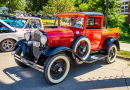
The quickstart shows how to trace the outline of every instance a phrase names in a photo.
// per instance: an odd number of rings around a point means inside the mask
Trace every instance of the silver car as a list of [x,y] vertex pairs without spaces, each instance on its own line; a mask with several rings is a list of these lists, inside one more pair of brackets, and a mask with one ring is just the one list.
[[15,43],[19,40],[24,38],[24,34],[27,32],[30,32],[31,34],[36,30],[43,29],[43,24],[41,19],[36,17],[17,17],[19,18],[15,18],[17,19],[13,21],[11,25],[9,25],[5,22],[0,19],[0,50],[6,52],[11,51],[15,49]]

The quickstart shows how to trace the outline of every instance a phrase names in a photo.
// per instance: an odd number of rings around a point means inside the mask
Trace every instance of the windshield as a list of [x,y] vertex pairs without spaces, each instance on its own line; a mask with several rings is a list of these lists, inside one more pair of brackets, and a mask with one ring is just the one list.
[[27,19],[17,19],[15,20],[11,23],[12,28],[13,27],[18,28],[22,28],[25,24],[27,21]]
[[66,27],[70,27],[68,26],[79,28],[83,28],[83,24],[84,18],[82,17],[59,17],[59,24],[61,27],[65,26]]

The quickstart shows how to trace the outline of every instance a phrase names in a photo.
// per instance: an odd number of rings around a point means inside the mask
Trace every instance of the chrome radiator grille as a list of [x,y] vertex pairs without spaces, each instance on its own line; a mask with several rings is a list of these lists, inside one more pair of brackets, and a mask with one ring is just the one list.
[[[40,41],[42,34],[39,30],[38,30],[34,32],[33,39],[33,45],[34,43],[35,42],[39,42],[40,43],[40,47],[41,45]],[[39,47],[36,47],[34,44],[33,47],[33,53],[36,58],[39,58],[40,54],[41,56],[42,51],[39,51]]]

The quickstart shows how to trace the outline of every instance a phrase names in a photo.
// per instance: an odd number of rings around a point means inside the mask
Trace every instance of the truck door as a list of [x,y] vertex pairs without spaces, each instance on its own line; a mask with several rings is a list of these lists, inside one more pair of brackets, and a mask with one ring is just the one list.
[[97,17],[99,16],[87,16],[85,22],[86,20],[86,35],[89,39],[91,43],[91,50],[97,50],[101,48],[100,43],[101,43],[102,29],[102,16]]

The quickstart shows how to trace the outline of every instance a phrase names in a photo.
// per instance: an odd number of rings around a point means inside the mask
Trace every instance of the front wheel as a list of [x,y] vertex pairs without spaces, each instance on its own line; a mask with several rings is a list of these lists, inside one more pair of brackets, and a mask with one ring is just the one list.
[[114,44],[112,44],[109,50],[108,55],[105,59],[106,62],[109,63],[109,64],[114,62],[117,54],[117,46]]
[[44,74],[43,72],[46,81],[51,84],[56,84],[62,82],[66,77],[69,71],[70,67],[70,62],[68,57],[64,54],[57,54],[53,56],[48,58],[45,62],[44,65]]

